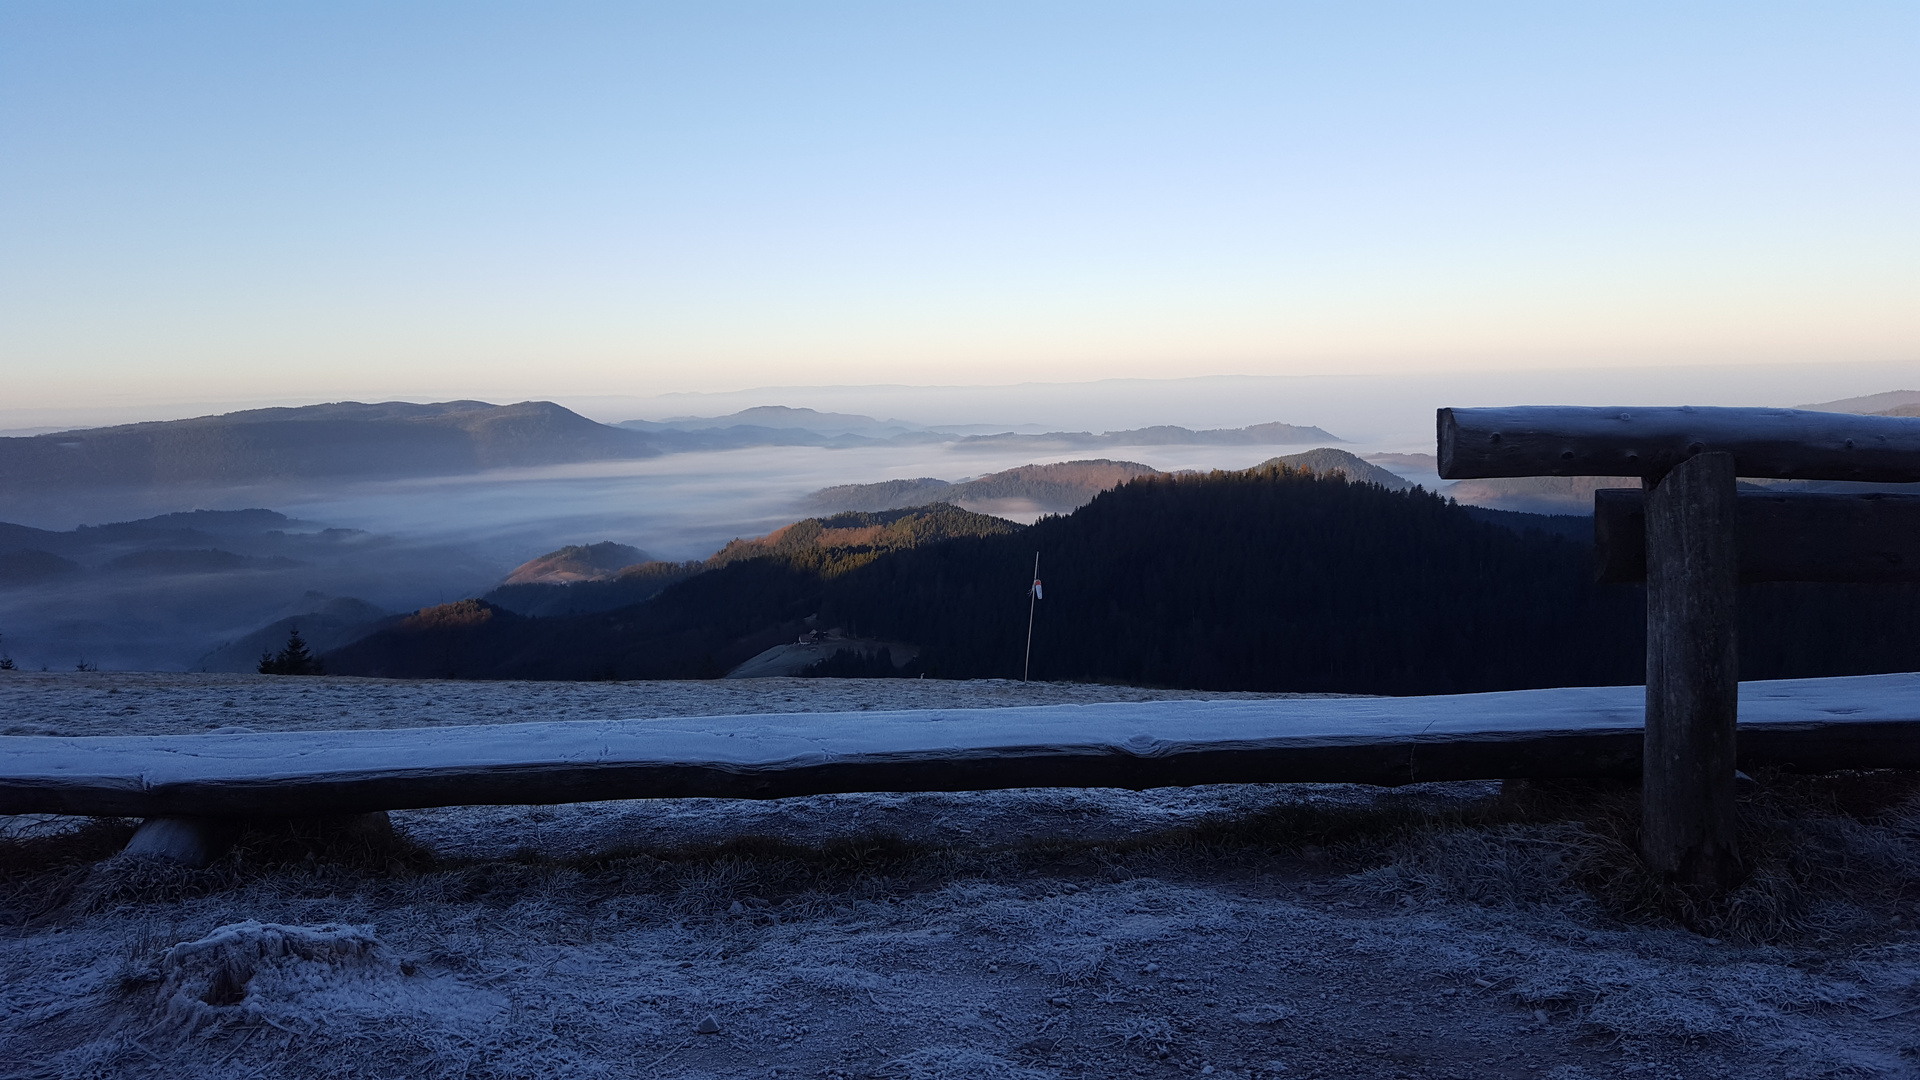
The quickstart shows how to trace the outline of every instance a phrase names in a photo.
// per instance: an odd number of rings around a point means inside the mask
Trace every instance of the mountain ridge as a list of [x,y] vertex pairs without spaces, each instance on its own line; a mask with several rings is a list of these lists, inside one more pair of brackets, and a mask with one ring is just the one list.
[[426,404],[337,402],[310,406],[250,410],[210,416],[83,429],[32,436],[0,438],[0,491],[29,492],[67,489],[189,485],[227,485],[303,479],[358,479],[465,474],[485,469],[657,456],[660,452],[645,435],[597,423],[550,402],[531,401],[502,406],[482,402],[456,401]]

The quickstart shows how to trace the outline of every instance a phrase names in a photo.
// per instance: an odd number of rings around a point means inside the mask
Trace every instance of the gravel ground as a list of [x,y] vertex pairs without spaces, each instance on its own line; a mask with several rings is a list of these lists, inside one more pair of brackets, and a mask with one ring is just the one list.
[[[392,837],[334,826],[261,824],[218,866],[194,872],[111,857],[130,822],[16,821],[0,858],[0,1076],[825,1077],[959,1078],[1224,1077],[1782,1077],[1915,1075],[1919,1054],[1920,953],[1906,873],[1920,839],[1920,811],[1903,779],[1876,810],[1815,820],[1872,888],[1806,889],[1787,929],[1742,943],[1618,915],[1581,875],[1596,840],[1578,823],[1549,816],[1467,823],[1516,797],[1496,784],[1429,785],[1392,792],[1338,785],[1242,785],[1146,792],[1046,789],[960,794],[823,796],[763,803],[675,800],[395,812]],[[402,726],[525,720],[1188,698],[1112,687],[888,681],[637,684],[410,683],[241,676],[11,673],[0,678],[0,731],[86,734],[266,727]]]

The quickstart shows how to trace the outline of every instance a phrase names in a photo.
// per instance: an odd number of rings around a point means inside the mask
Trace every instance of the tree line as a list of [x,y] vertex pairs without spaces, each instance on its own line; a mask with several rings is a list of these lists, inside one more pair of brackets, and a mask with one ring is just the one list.
[[[1020,677],[1027,613],[1026,590],[1037,551],[1046,588],[1034,624],[1033,678],[1216,689],[1421,694],[1641,682],[1644,673],[1644,598],[1640,587],[1594,583],[1590,542],[1460,506],[1421,490],[1398,492],[1276,465],[1246,471],[1143,477],[1114,488],[1072,514],[988,535],[964,535],[835,561],[803,548],[739,558],[668,587],[646,603],[595,614],[548,618],[496,617],[383,632],[328,656],[329,669],[340,673],[488,678],[711,678],[801,631],[809,617],[861,637],[914,643],[922,652],[902,673],[947,678]],[[1744,679],[1920,669],[1920,592],[1910,586],[1750,586],[1742,591],[1740,633]],[[842,662],[848,674],[881,668]]]

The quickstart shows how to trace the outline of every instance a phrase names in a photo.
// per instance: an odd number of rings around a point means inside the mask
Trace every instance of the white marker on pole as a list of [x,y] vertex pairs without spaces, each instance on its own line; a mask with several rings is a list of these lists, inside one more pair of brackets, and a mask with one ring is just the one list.
[[1042,586],[1038,574],[1039,552],[1035,553],[1034,576],[1029,590],[1030,596],[1030,611],[1025,660],[1023,666],[1023,683],[1029,681],[1034,610],[1038,599],[1042,594]]

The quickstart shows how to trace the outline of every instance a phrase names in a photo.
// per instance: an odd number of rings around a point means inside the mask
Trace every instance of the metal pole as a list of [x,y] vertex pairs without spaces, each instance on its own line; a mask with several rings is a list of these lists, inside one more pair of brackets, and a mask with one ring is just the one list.
[[[1030,581],[1029,589],[1030,603],[1029,623],[1023,671],[1023,683],[1029,682],[1032,637],[1034,613],[1037,602],[1037,596],[1033,585]],[[1036,551],[1033,574],[1033,581],[1038,581],[1038,573],[1039,553]]]

